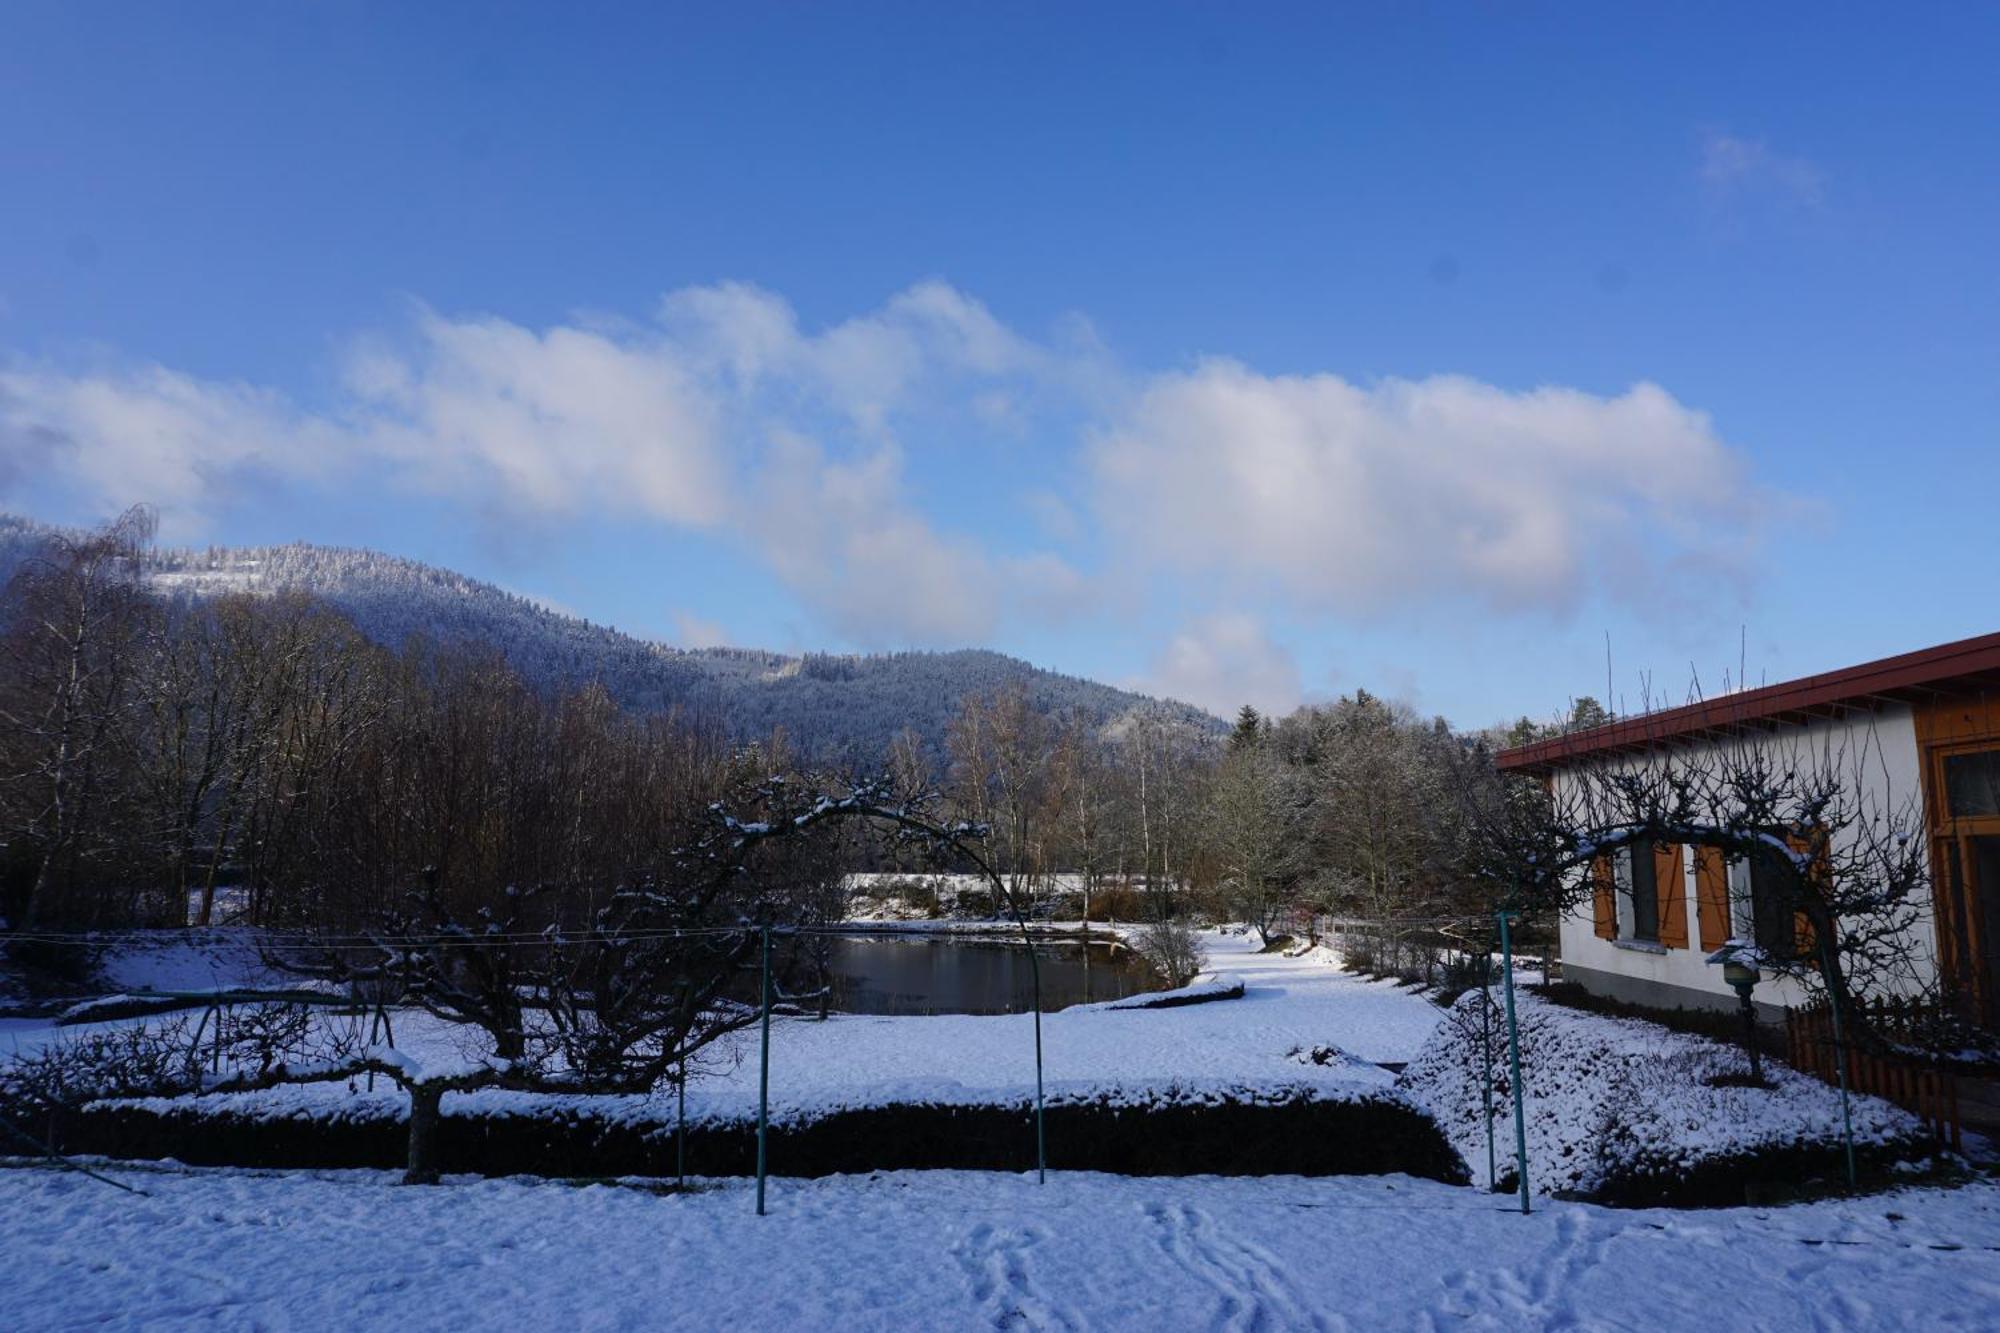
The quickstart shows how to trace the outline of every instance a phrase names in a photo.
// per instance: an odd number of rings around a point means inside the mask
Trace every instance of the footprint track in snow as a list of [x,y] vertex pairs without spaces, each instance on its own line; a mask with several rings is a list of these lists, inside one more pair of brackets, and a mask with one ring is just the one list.
[[1327,1320],[1303,1307],[1282,1266],[1267,1250],[1227,1234],[1206,1212],[1186,1204],[1154,1204],[1145,1206],[1144,1213],[1155,1230],[1155,1242],[1166,1255],[1213,1290],[1218,1306],[1204,1326],[1234,1333],[1261,1333],[1300,1329],[1328,1330]]
[[1503,1327],[1573,1328],[1591,1326],[1570,1304],[1577,1284],[1601,1262],[1616,1231],[1608,1232],[1586,1212],[1565,1209],[1554,1214],[1554,1234],[1539,1260],[1527,1265],[1525,1277],[1512,1265],[1476,1270],[1454,1270],[1443,1279],[1450,1301],[1443,1309],[1457,1319],[1489,1319]]
[[1082,1326],[1069,1312],[1050,1302],[1036,1287],[1029,1269],[1029,1256],[1048,1234],[1035,1226],[998,1228],[982,1222],[952,1248],[977,1307],[995,1329],[1076,1330]]

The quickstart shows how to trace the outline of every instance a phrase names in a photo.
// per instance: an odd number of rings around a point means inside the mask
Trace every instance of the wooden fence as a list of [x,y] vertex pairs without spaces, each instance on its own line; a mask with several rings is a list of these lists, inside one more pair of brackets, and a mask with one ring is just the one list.
[[[1962,1132],[1956,1075],[1916,1055],[1861,1047],[1853,1039],[1850,1022],[1845,1053],[1848,1089],[1885,1099],[1917,1115],[1938,1141],[1957,1151],[1961,1146]],[[1835,1041],[1830,1005],[1823,999],[1785,1012],[1787,1063],[1832,1085],[1838,1082],[1841,1051]],[[1928,1010],[1905,1000],[1887,999],[1858,1002],[1875,1032],[1892,1041],[1910,1036],[1928,1017]]]

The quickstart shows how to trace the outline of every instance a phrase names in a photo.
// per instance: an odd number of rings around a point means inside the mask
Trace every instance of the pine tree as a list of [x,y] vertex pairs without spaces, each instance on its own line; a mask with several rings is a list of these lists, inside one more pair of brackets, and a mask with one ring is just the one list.
[[1263,718],[1254,707],[1246,703],[1239,711],[1229,742],[1231,752],[1239,751],[1255,745],[1261,737],[1264,723]]
[[1592,696],[1582,696],[1574,701],[1570,715],[1564,726],[1564,732],[1576,732],[1608,724],[1614,720],[1614,715],[1610,712]]

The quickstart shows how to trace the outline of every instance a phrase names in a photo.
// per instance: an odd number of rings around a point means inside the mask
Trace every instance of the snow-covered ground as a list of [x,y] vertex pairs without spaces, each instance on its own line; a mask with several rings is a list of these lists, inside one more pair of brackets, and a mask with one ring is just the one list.
[[[2000,1187],[1990,1182],[1772,1209],[1617,1210],[1545,1200],[1526,1218],[1505,1197],[1406,1177],[1130,1178],[1056,1171],[1045,1185],[1009,1173],[913,1172],[770,1181],[770,1216],[756,1218],[748,1180],[711,1181],[683,1196],[647,1184],[575,1186],[526,1178],[453,1180],[440,1189],[396,1188],[388,1172],[253,1172],[110,1163],[103,1170],[148,1192],[139,1198],[82,1176],[35,1165],[0,1169],[0,1328],[344,1329],[1047,1328],[1987,1328],[2000,1308]],[[1211,967],[1243,980],[1244,998],[1156,1011],[1085,1006],[1043,1017],[1050,1092],[1308,1088],[1321,1096],[1391,1095],[1392,1076],[1370,1063],[1411,1061],[1444,1016],[1420,994],[1342,972],[1331,954],[1261,954],[1244,934],[1210,935]],[[779,1118],[896,1099],[976,1101],[1018,1096],[1033,1086],[1032,1039],[1028,1017],[845,1017],[780,1020],[773,1029],[772,1098]],[[248,1095],[266,1112],[399,1114],[403,1097],[333,1084]],[[713,1072],[690,1091],[691,1114],[738,1116],[755,1103],[755,1058]],[[234,984],[231,966],[164,957],[121,963],[120,987]],[[396,1036],[417,1058],[450,1060],[456,1035],[406,1019]],[[47,1020],[0,1023],[26,1044],[50,1038]],[[487,1091],[459,1103],[497,1110],[519,1095]],[[1640,1033],[1639,1057],[1656,1057],[1657,1037]]]
[[[1093,1005],[1042,1017],[1045,1072],[1052,1095],[1174,1085],[1391,1084],[1388,1073],[1352,1063],[1317,1065],[1297,1055],[1330,1046],[1369,1062],[1403,1062],[1413,1057],[1442,1015],[1435,1005],[1406,988],[1345,973],[1330,955],[1260,954],[1253,936],[1212,933],[1207,936],[1211,967],[1244,982],[1243,998],[1161,1010],[1116,1010]],[[1016,1094],[1034,1087],[1033,1036],[1030,1015],[917,1017],[841,1016],[825,1021],[793,1020],[774,1030],[771,1082],[774,1113],[795,1105],[852,1105],[887,1100],[957,1100],[967,1095]],[[707,1081],[710,1096],[748,1098],[755,1093],[754,1033],[738,1037],[747,1059]]]
[[[1227,1092],[1254,1095],[1304,1088],[1316,1096],[1393,1095],[1393,1076],[1375,1064],[1411,1060],[1442,1016],[1438,1008],[1410,989],[1344,972],[1333,955],[1320,950],[1295,957],[1259,952],[1253,935],[1213,932],[1206,937],[1212,969],[1244,982],[1243,998],[1159,1010],[1119,1010],[1089,1005],[1042,1016],[1046,1086],[1050,1098],[1110,1096],[1130,1098]],[[970,1103],[1027,1097],[1034,1090],[1034,1041],[1031,1016],[835,1016],[828,1019],[782,1018],[773,1024],[770,1087],[772,1116],[781,1122],[843,1108],[898,1102]],[[204,1098],[206,1105],[272,1114],[400,1114],[407,1102],[384,1082],[373,1092],[332,1082]],[[758,1075],[755,1031],[745,1031],[714,1055],[688,1091],[689,1119],[741,1118],[754,1112]],[[441,1066],[463,1062],[466,1036],[414,1012],[397,1018],[396,1043],[421,1062]],[[444,1112],[525,1110],[537,1103],[527,1094],[487,1090],[446,1096]],[[0,1020],[0,1046],[50,1039],[47,1024]],[[592,1103],[606,1113],[643,1112],[636,1099],[598,1098]],[[1356,1058],[1314,1060],[1311,1053],[1325,1047]]]
[[[1648,1173],[1675,1178],[1709,1161],[1814,1147],[1830,1150],[1842,1140],[1842,1105],[1837,1089],[1775,1061],[1764,1062],[1765,1087],[1717,1085],[1716,1077],[1748,1073],[1741,1049],[1638,1019],[1602,1015],[1564,1007],[1523,989],[1517,995],[1531,1182],[1541,1190],[1573,1191],[1597,1197],[1606,1180]],[[1492,1063],[1485,1063],[1478,992],[1464,994],[1405,1073],[1401,1085],[1426,1107],[1479,1179],[1485,1181],[1486,1132],[1480,1075],[1491,1081],[1501,1178],[1511,1176],[1511,1108],[1498,998],[1492,1002]],[[1916,1118],[1880,1098],[1857,1096],[1850,1100],[1854,1141],[1864,1149],[1923,1140]]]
[[1524,1218],[1483,1192],[1406,1178],[1134,1178],[1057,1173],[1044,1186],[1015,1175],[940,1172],[772,1181],[768,1217],[755,1217],[750,1184],[735,1180],[680,1197],[613,1185],[582,1187],[520,1179],[451,1181],[437,1189],[395,1187],[388,1172],[266,1173],[107,1168],[150,1193],[138,1199],[83,1177],[47,1169],[0,1169],[0,1321],[17,1333],[54,1329],[643,1329],[1541,1329],[1991,1329],[2000,1302],[2000,1189],[1988,1183],[1778,1209],[1616,1211],[1558,1202]]
[[124,944],[105,951],[99,971],[107,983],[120,992],[167,991],[196,991],[237,986],[298,987],[301,979],[275,971],[266,966],[259,952],[257,931],[239,928],[218,928],[205,930],[161,931],[157,940]]

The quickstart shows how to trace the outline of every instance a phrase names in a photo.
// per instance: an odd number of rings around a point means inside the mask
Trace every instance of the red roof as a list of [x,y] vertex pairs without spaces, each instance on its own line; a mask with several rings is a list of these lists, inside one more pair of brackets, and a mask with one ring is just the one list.
[[1801,723],[1815,717],[1836,717],[1893,702],[1906,703],[1968,693],[2000,690],[2000,632],[1929,648],[1839,670],[1634,717],[1499,752],[1495,761],[1504,771],[1547,772],[1584,757],[1644,749],[1662,742],[1735,732],[1748,728]]

